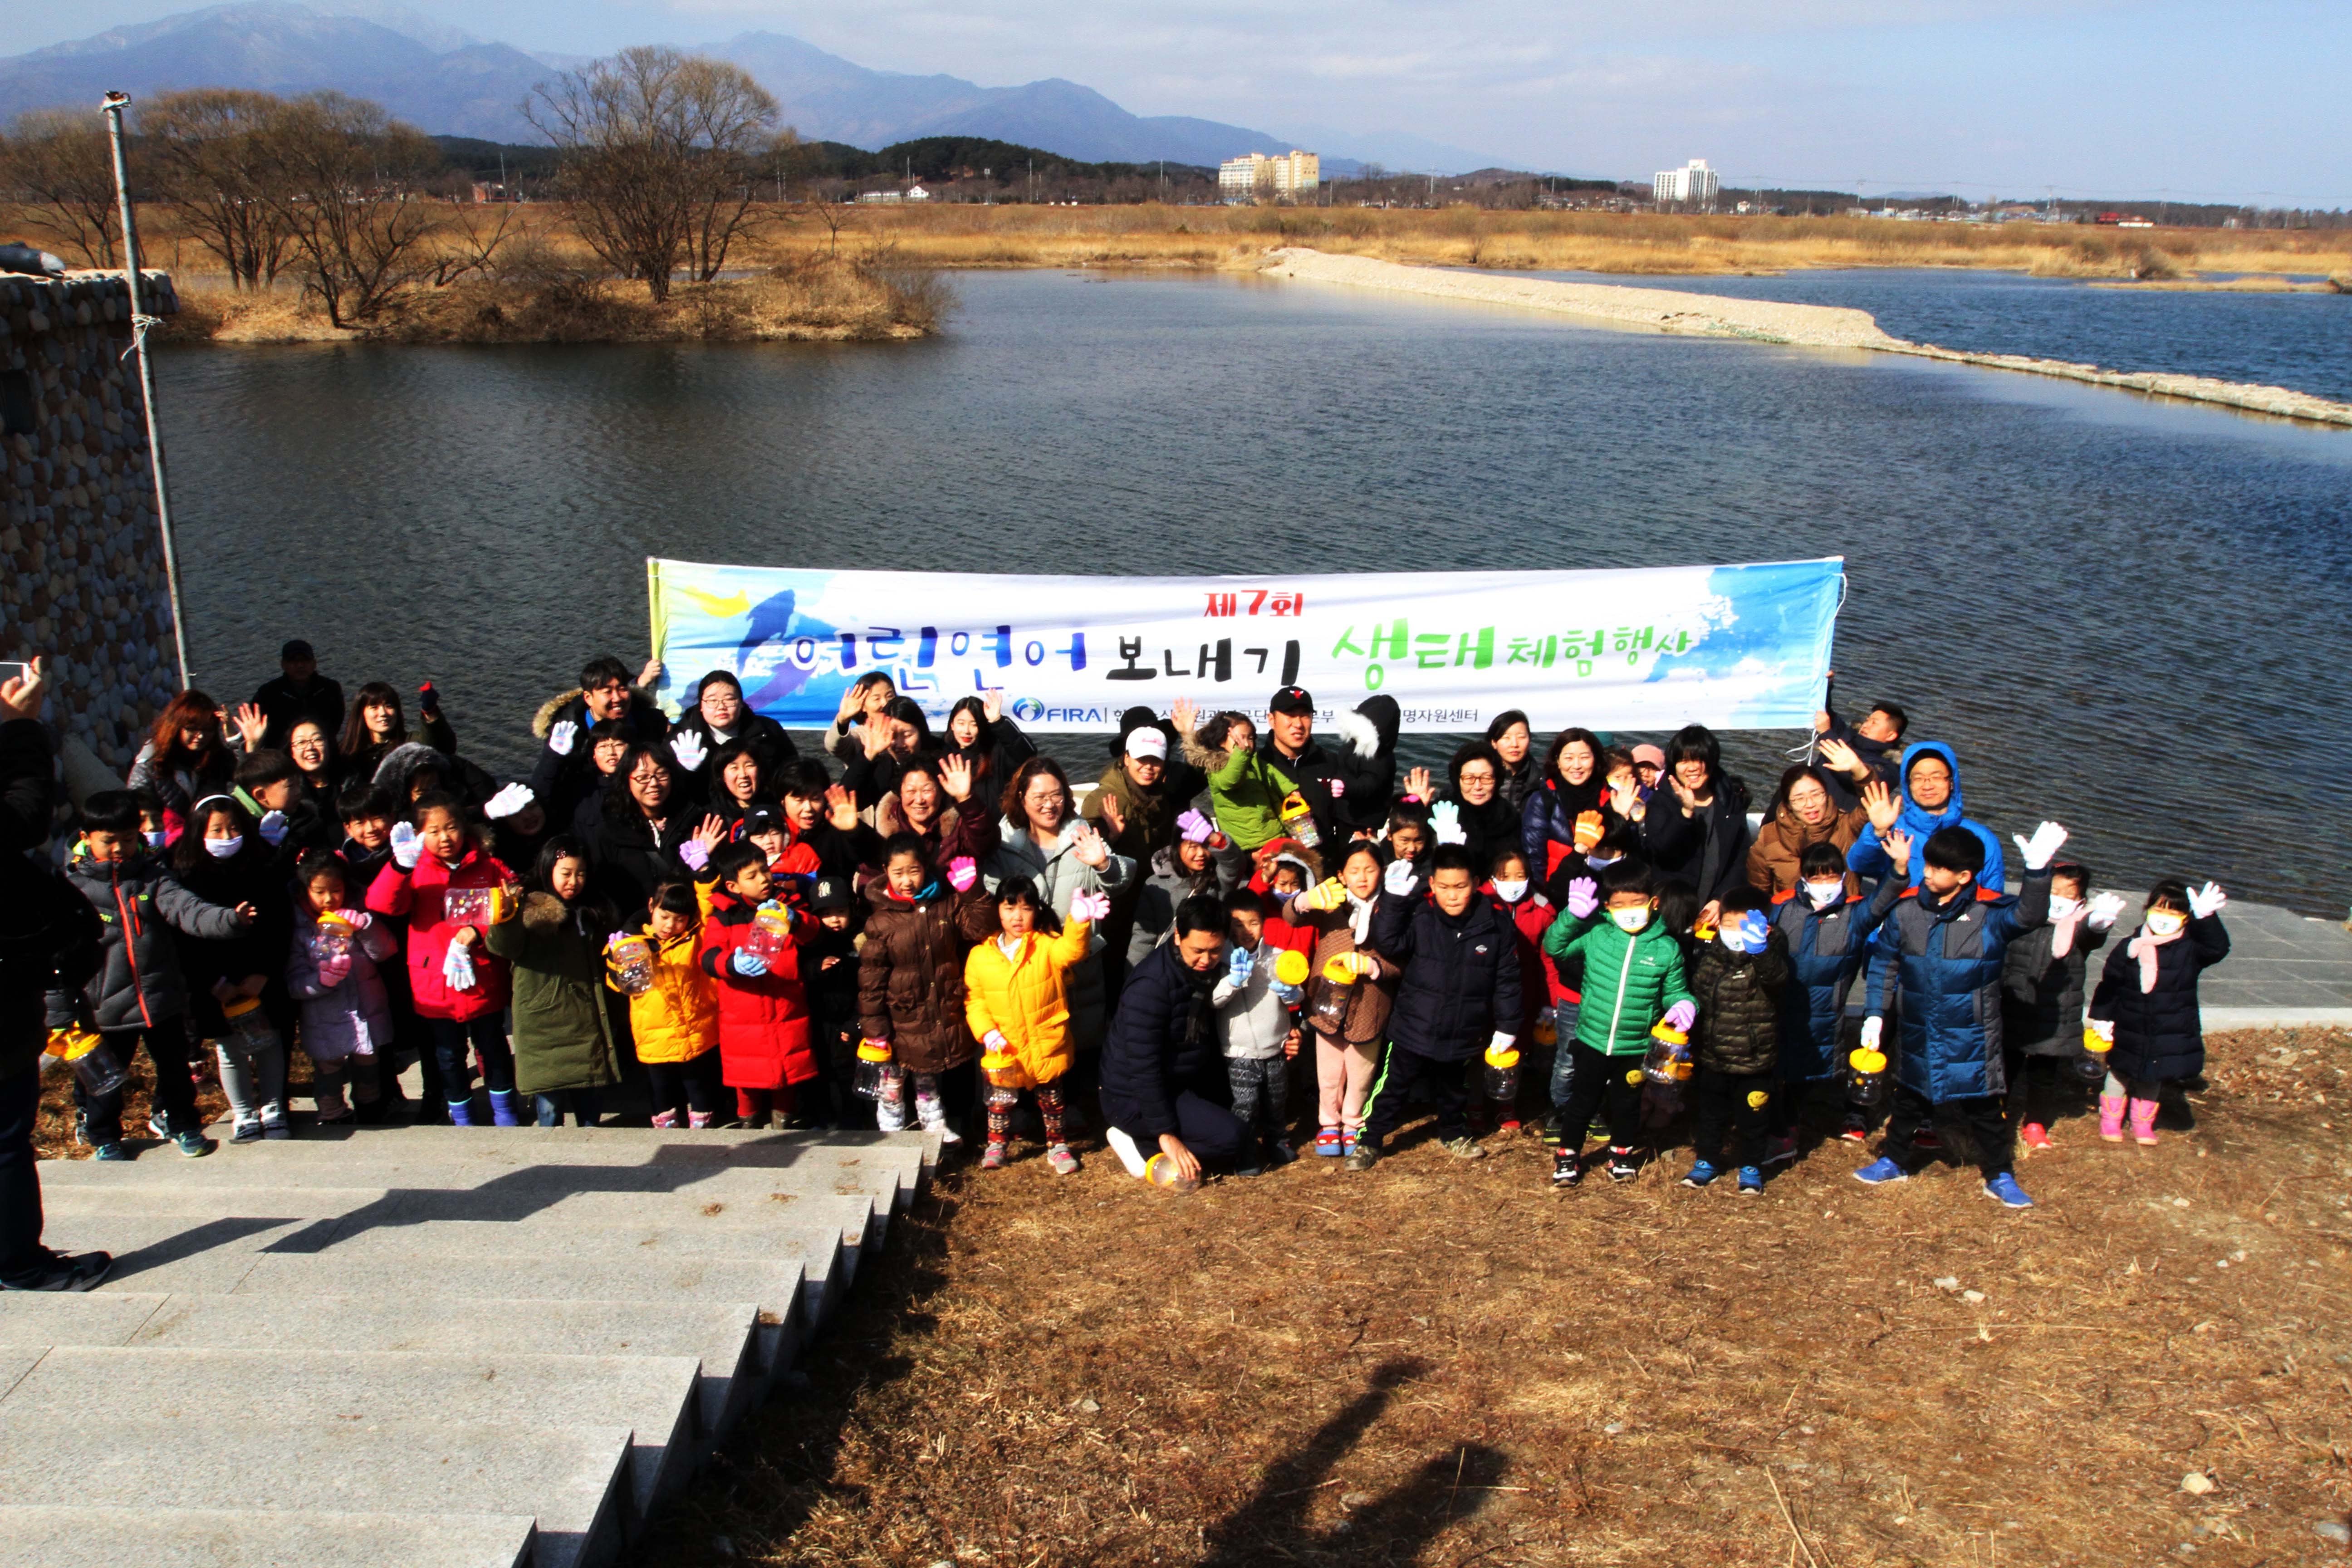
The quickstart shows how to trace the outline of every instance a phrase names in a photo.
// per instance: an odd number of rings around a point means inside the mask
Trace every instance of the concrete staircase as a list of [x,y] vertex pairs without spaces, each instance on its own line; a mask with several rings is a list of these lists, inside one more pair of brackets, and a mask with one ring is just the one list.
[[938,1159],[929,1135],[385,1126],[229,1147],[194,1163],[161,1145],[133,1163],[46,1162],[40,1166],[50,1246],[116,1255],[108,1284],[88,1295],[0,1294],[0,1568],[233,1568],[266,1564],[404,1568],[593,1568],[612,1561],[844,1302],[859,1267]]

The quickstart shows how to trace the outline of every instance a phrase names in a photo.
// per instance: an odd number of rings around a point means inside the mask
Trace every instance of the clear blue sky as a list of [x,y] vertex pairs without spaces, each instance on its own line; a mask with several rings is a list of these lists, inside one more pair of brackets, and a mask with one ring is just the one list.
[[[325,0],[322,8],[351,11],[390,3],[524,49],[590,54],[640,41],[693,44],[758,28],[790,33],[872,68],[952,74],[996,86],[1056,75],[1096,88],[1136,112],[1194,114],[1279,132],[1304,125],[1412,133],[1528,166],[1623,177],[1705,155],[1734,183],[2034,195],[2043,191],[2300,205],[2352,205],[2352,4],[2340,0]],[[77,7],[18,8],[10,19],[11,52],[192,7],[185,0],[100,0]]]

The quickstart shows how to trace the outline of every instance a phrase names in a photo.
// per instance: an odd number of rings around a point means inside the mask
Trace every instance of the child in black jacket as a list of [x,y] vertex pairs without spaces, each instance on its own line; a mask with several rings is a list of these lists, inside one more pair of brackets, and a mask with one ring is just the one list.
[[1766,1137],[1779,1085],[1780,1019],[1790,971],[1786,938],[1769,921],[1758,889],[1744,884],[1725,893],[1716,939],[1701,945],[1689,970],[1689,984],[1697,1000],[1695,1162],[1682,1184],[1701,1189],[1718,1178],[1727,1127],[1736,1130],[1738,1192],[1743,1196],[1761,1194]]
[[2090,1028],[2109,1046],[2105,1085],[2101,1099],[2101,1137],[2120,1142],[2126,1113],[2134,1141],[2147,1146],[2158,1142],[2154,1125],[2162,1085],[2201,1074],[2205,1061],[2197,983],[2203,970],[2227,957],[2231,942],[2219,916],[2228,899],[2215,882],[2192,891],[2180,880],[2167,879],[2150,890],[2140,927],[2124,946],[2111,951],[2089,1009]]
[[2053,866],[2049,925],[2024,932],[2011,942],[2004,956],[2002,1008],[2004,1049],[2009,1058],[2009,1114],[2027,1147],[2049,1148],[2048,1125],[2064,1100],[2078,1106],[2080,1086],[2103,1077],[2105,1065],[2084,1049],[2083,1023],[2089,955],[2103,947],[2125,901],[2115,894],[2090,895],[2090,870],[2077,862],[2060,862]]
[[859,1020],[858,900],[847,876],[826,871],[812,880],[809,907],[812,919],[802,930],[802,967],[812,1020],[812,1040],[822,1077],[831,1094],[832,1124],[837,1128],[875,1126],[874,1107],[855,1093],[856,1052],[862,1035]]

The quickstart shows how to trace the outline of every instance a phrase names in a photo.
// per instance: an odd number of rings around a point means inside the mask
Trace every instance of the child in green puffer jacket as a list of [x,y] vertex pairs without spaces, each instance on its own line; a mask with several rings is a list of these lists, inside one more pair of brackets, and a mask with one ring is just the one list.
[[1625,859],[1607,868],[1598,887],[1590,878],[1570,882],[1566,908],[1543,939],[1543,951],[1554,961],[1582,958],[1583,987],[1574,1038],[1559,1047],[1576,1053],[1567,1103],[1555,1108],[1556,1145],[1553,1184],[1573,1186],[1582,1178],[1582,1132],[1605,1101],[1608,1108],[1612,1179],[1623,1181],[1636,1173],[1643,1085],[1642,1059],[1649,1048],[1651,1028],[1661,1020],[1685,1032],[1696,1019],[1697,1006],[1685,981],[1682,949],[1675,935],[1657,917],[1657,899],[1648,867]]
[[1207,773],[1217,826],[1229,841],[1229,848],[1219,856],[1219,870],[1227,889],[1245,875],[1250,853],[1283,834],[1282,801],[1297,786],[1255,750],[1255,727],[1245,714],[1230,710],[1219,712],[1200,726],[1186,744],[1186,760]]

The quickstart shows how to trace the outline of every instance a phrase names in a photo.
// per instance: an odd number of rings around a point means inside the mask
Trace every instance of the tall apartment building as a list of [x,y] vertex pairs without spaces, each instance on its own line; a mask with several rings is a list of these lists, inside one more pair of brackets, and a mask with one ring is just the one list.
[[1657,172],[1654,176],[1654,200],[1660,205],[1673,204],[1702,206],[1713,205],[1720,190],[1719,176],[1704,159],[1693,159],[1683,168]]
[[1230,203],[1250,201],[1260,191],[1262,176],[1270,173],[1275,196],[1297,200],[1310,197],[1319,184],[1319,155],[1294,149],[1286,155],[1269,156],[1254,152],[1223,163],[1219,169],[1219,186],[1223,199]]

